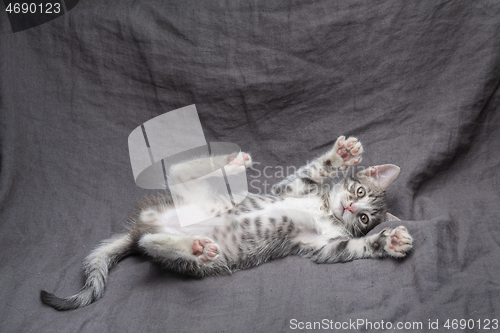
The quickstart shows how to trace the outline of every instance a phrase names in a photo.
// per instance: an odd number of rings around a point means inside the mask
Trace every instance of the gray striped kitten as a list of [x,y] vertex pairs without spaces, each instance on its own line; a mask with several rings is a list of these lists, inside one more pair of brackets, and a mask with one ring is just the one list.
[[[237,270],[249,268],[271,260],[289,255],[298,255],[311,258],[315,263],[328,263],[343,262],[361,258],[404,257],[412,246],[412,238],[402,226],[392,230],[386,229],[374,235],[366,236],[367,232],[382,222],[397,219],[387,212],[384,191],[399,173],[399,167],[390,164],[371,167],[345,179],[336,186],[329,186],[327,180],[361,161],[362,145],[356,138],[347,138],[341,136],[337,140],[332,150],[316,159],[273,187],[273,195],[262,196],[249,194],[239,205],[230,209],[215,198],[206,202],[206,195],[187,195],[175,201],[184,200],[182,207],[177,206],[177,211],[184,209],[193,214],[218,212],[216,226],[180,227],[172,199],[169,195],[163,194],[146,199],[135,212],[128,232],[106,240],[85,259],[86,282],[80,293],[64,299],[41,290],[41,301],[59,310],[69,310],[88,305],[103,295],[109,269],[121,259],[130,254],[139,253],[145,254],[169,269],[182,274],[197,277],[220,274],[230,274]],[[236,156],[222,156],[198,159],[175,165],[170,170],[170,177],[181,182],[192,179],[212,168],[214,160],[223,165],[229,162],[228,174],[251,165],[251,156],[241,153]],[[199,189],[202,194],[210,189]]]

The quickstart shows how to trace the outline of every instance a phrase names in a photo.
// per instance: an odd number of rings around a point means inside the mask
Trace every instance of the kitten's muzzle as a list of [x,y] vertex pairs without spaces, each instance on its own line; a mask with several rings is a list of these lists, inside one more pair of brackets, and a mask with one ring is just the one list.
[[348,206],[343,209],[350,211],[348,212],[354,213],[354,207],[352,205],[352,204]]

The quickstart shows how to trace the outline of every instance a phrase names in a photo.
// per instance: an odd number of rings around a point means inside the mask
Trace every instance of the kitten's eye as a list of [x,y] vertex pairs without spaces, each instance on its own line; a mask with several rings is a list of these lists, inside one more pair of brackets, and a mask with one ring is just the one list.
[[363,187],[359,187],[357,190],[357,197],[360,198],[364,197],[366,193],[365,189]]
[[359,215],[359,217],[360,222],[364,223],[362,224],[367,224],[369,221],[369,219],[367,215],[366,214],[363,214]]

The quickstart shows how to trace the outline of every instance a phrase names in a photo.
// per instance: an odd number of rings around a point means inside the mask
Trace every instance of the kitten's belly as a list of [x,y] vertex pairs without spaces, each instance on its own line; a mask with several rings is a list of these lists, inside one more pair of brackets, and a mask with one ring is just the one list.
[[321,209],[323,202],[321,198],[317,197],[312,197],[308,198],[287,198],[272,208],[285,212],[295,223],[303,228],[302,236],[306,238],[311,237],[313,240],[315,236],[320,235],[331,237],[341,236],[345,235],[343,228],[331,222],[331,217],[325,211]]
[[224,222],[224,219],[219,217],[210,217],[205,210],[196,205],[190,205],[190,204],[182,207],[168,210],[162,213],[158,214],[156,221],[161,229],[161,232],[172,234],[201,234]]
[[[317,197],[311,197],[309,198],[287,198],[280,202],[275,203],[272,208],[282,210],[291,214],[299,214],[302,218],[307,220],[316,218],[316,217],[325,215],[325,212],[321,210],[322,200]],[[307,215],[310,218],[306,218]]]
[[320,208],[322,204],[321,198],[315,197],[308,198],[304,197],[298,198],[289,198],[266,205],[261,209],[242,212],[235,218],[241,221],[248,219],[252,221],[258,218],[264,226],[270,223],[274,228],[274,221],[284,221],[285,218],[293,222],[294,225],[304,232],[310,232],[314,234],[320,233],[324,229],[323,224],[331,224],[329,221],[330,217]]

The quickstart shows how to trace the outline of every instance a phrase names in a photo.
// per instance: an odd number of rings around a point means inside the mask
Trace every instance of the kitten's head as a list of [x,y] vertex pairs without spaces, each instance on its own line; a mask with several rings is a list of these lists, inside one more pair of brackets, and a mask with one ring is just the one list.
[[398,220],[396,217],[388,213],[385,198],[385,190],[396,178],[400,171],[400,167],[390,164],[385,165],[374,166],[359,172],[356,176],[346,178],[338,187],[334,188],[330,194],[330,209],[337,219],[343,221],[348,230],[355,236],[362,236],[379,224],[385,221]]

